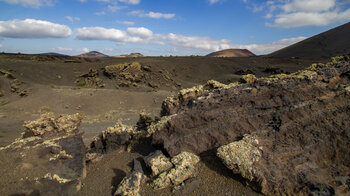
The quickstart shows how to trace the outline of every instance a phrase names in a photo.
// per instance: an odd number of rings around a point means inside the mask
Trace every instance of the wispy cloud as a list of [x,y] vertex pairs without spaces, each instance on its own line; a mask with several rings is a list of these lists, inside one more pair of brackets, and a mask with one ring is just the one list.
[[135,25],[135,22],[131,21],[115,21],[119,24],[128,25],[130,26]]
[[224,1],[222,0],[209,0],[209,3],[212,4],[218,3]]
[[155,12],[149,11],[151,12],[147,12],[140,10],[134,10],[136,11],[129,12],[129,14],[138,16],[139,17],[145,17],[157,19],[162,19],[160,18],[166,19],[170,19],[175,17],[176,15],[172,13],[165,13]]
[[350,8],[346,8],[346,5],[350,4],[350,1],[346,0],[279,0],[270,0],[263,3],[259,1],[253,0],[243,0],[253,12],[259,12],[263,11],[266,12],[265,17],[269,21],[265,24],[269,26],[287,28],[291,28],[307,26],[323,26],[338,22],[346,21],[350,20]]
[[57,0],[0,0],[0,1],[5,2],[11,4],[18,4],[23,6],[28,7],[38,8],[44,6],[52,6],[55,2]]
[[4,37],[15,38],[62,38],[69,37],[72,33],[71,29],[67,26],[46,21],[31,19],[26,19],[24,20],[18,20],[0,21],[0,36]]
[[119,1],[127,4],[131,4],[136,5],[140,3],[142,1],[140,0],[119,0]]
[[80,18],[79,17],[65,16],[66,19],[73,23],[75,21],[80,21]]

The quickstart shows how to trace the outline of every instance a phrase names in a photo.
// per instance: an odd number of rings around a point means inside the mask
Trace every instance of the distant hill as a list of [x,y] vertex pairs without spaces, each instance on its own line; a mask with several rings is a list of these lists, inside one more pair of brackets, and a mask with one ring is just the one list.
[[342,55],[350,53],[350,22],[330,30],[317,35],[282,49],[267,55],[269,57],[277,57],[286,58],[290,57],[313,58],[326,58],[334,56]]
[[143,57],[145,56],[140,53],[132,53],[128,54],[125,54],[118,56],[115,57],[122,58],[131,58],[129,57],[134,58],[139,57]]
[[57,53],[51,52],[49,53],[41,53],[37,55],[51,56],[70,56],[68,55]]
[[99,58],[108,57],[108,56],[102,53],[95,51],[92,51],[78,55],[75,56],[80,57],[84,57]]
[[225,49],[227,50],[223,50],[211,53],[205,56],[212,57],[247,57],[256,56],[255,54],[246,49]]

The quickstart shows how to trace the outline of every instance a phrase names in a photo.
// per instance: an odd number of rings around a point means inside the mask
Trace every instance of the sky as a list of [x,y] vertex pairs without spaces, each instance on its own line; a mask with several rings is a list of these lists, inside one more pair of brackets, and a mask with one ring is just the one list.
[[267,54],[350,21],[350,0],[209,0],[0,0],[0,50],[5,52],[38,53],[55,52],[70,55],[74,55],[90,51],[97,51],[113,56],[138,52],[148,56],[171,55],[177,56],[194,55],[205,55],[214,51],[231,48],[249,49],[256,54]]

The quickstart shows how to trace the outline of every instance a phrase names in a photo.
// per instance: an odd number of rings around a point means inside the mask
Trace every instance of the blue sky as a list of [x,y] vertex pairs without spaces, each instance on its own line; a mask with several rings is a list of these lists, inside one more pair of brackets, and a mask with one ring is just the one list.
[[73,55],[89,51],[95,50],[111,55],[117,55],[135,52],[140,52],[146,55],[204,55],[214,51],[230,48],[246,48],[257,54],[266,54],[332,28],[350,21],[350,0],[198,0],[43,0],[0,0],[0,51],[29,53],[56,52]]

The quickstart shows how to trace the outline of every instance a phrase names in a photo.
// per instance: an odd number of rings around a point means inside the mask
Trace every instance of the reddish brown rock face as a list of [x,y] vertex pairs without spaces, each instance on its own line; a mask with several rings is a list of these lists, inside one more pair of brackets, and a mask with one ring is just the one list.
[[350,142],[350,94],[349,90],[350,80],[349,74],[350,70],[349,58],[345,57],[327,65],[316,65],[305,71],[292,75],[279,75],[269,79],[259,79],[255,82],[237,85],[229,88],[221,88],[191,99],[184,100],[171,108],[167,108],[167,114],[178,114],[171,118],[163,129],[153,134],[153,143],[161,146],[172,156],[184,151],[192,152],[198,154],[215,149],[220,146],[239,140],[246,134],[256,134],[262,149],[262,158],[253,165],[255,172],[252,180],[257,182],[259,190],[268,195],[291,194],[301,193],[306,195],[311,193],[326,194],[340,193],[345,190],[349,191],[349,185],[335,181],[350,174],[350,158],[349,154]]

